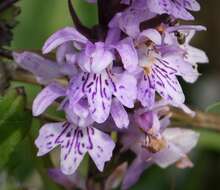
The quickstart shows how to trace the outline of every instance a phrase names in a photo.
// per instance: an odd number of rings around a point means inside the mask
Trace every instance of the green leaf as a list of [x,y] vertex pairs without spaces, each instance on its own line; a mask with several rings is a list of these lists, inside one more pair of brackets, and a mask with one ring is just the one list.
[[26,100],[23,88],[17,88],[9,91],[0,101],[0,151],[0,168],[4,166],[10,158],[11,153],[12,153],[17,145],[22,141],[24,137],[27,133],[30,127],[32,115],[29,112],[25,111],[25,106]]
[[213,113],[220,114],[220,102],[218,102],[214,104],[209,106],[206,110],[208,112]]

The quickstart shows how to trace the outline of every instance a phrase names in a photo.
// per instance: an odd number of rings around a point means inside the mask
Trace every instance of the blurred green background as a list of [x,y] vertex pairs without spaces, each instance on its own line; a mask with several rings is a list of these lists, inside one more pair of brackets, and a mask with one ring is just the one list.
[[[143,190],[147,189],[152,190],[220,190],[220,139],[219,135],[213,132],[201,131],[201,139],[199,145],[190,156],[196,166],[192,169],[178,170],[173,166],[166,170],[163,170],[155,166],[146,171],[137,185],[130,190]],[[204,109],[209,105],[220,100],[220,48],[220,13],[220,0],[201,0],[202,12],[195,13],[196,19],[196,23],[204,25],[208,28],[208,32],[202,32],[197,34],[193,41],[194,45],[206,51],[210,60],[210,65],[201,65],[200,68],[202,75],[198,81],[193,85],[183,83],[188,103],[194,107]],[[47,38],[55,31],[65,26],[72,25],[72,21],[68,12],[67,3],[65,0],[22,0],[17,4],[21,7],[22,12],[18,19],[20,23],[14,31],[14,39],[12,45],[12,50],[31,49],[40,49]],[[27,154],[30,150],[21,146],[15,154],[19,161],[16,162],[11,175],[16,177],[20,182],[25,184],[30,187],[33,181],[37,181],[38,177],[33,174],[31,168],[33,167],[32,158]],[[75,0],[77,11],[84,24],[91,26],[97,22],[96,7],[93,5],[88,5],[82,0]],[[1,181],[4,177],[4,172],[0,178],[0,190],[9,189],[11,184],[16,183],[14,178],[12,177],[10,184],[1,184]],[[52,190],[50,186],[46,190]]]

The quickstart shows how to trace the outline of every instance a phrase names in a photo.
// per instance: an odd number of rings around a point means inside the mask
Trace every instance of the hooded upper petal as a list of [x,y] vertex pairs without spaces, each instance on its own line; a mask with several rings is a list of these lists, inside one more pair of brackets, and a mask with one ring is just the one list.
[[98,74],[91,74],[87,76],[87,81],[84,85],[84,92],[86,95],[88,99],[90,114],[91,112],[92,117],[95,121],[99,123],[103,123],[108,117],[110,112],[112,97],[112,89],[111,84],[109,80],[109,77],[106,71],[101,74],[97,75]]
[[114,55],[113,54],[110,50],[111,49],[107,48],[103,42],[98,42],[94,44],[88,43],[85,49],[81,52],[80,53],[77,60],[79,65],[82,69],[84,71],[91,73],[100,73],[110,65],[111,65],[114,59]]
[[59,46],[66,42],[72,41],[73,42],[78,42],[83,44],[87,43],[88,39],[77,31],[75,28],[71,27],[66,27],[54,33],[45,43],[43,47],[43,52],[44,54],[48,53]]

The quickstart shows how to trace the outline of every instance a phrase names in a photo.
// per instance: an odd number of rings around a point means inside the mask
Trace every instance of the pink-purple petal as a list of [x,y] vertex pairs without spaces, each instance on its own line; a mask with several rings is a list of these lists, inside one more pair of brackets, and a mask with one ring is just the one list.
[[135,77],[128,73],[125,72],[120,74],[115,74],[114,80],[116,85],[115,91],[113,93],[120,102],[125,106],[129,108],[133,108],[134,106],[135,99],[137,98],[137,81]]
[[67,27],[58,31],[51,36],[45,43],[43,47],[43,52],[44,54],[48,53],[59,46],[66,42],[72,41],[73,42],[78,42],[84,44],[88,41],[88,39],[77,31],[75,28],[71,27]]
[[97,167],[100,171],[103,171],[105,163],[106,162],[110,160],[112,156],[114,148],[115,148],[115,144],[111,137],[104,133],[94,128],[88,128],[88,136],[90,137],[93,144],[93,145],[94,146],[87,150],[89,154],[95,163]]
[[119,101],[115,98],[112,100],[111,111],[111,115],[117,127],[121,129],[122,128],[127,128],[129,124],[129,120],[128,115],[125,109]]
[[33,103],[32,109],[33,111],[33,115],[36,116],[40,115],[42,113],[58,98],[62,96],[65,96],[65,88],[61,86],[57,83],[52,83],[46,87],[38,94]]
[[126,38],[117,44],[116,47],[115,47],[118,52],[120,56],[125,69],[130,72],[132,72],[136,70],[138,63],[138,58],[137,53],[134,46],[133,42],[131,38]]

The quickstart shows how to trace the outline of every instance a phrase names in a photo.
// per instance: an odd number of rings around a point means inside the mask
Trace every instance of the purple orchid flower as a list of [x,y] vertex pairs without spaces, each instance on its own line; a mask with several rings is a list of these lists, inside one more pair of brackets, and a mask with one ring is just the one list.
[[[79,100],[85,96],[88,98],[89,109],[93,119],[99,123],[103,123],[108,117],[110,110],[114,112],[122,113],[126,112],[125,111],[122,105],[123,105],[129,108],[134,108],[134,102],[136,98],[136,79],[131,75],[125,72],[119,73],[114,73],[107,69],[100,74],[81,73],[77,78],[73,78],[69,86],[70,87],[66,94],[70,97],[69,101],[72,108]],[[112,98],[113,94],[116,97],[112,104]],[[120,128],[125,126],[118,125]],[[118,114],[112,114],[116,116]]]
[[[161,97],[168,101],[172,102],[175,104],[183,104],[185,100],[183,92],[179,83],[176,76],[182,74],[179,69],[181,69],[180,64],[184,63],[183,59],[177,54],[178,53],[166,56],[167,55],[163,56],[158,52],[157,47],[162,45],[162,41],[159,32],[153,29],[148,29],[150,30],[143,31],[139,36],[137,40],[139,46],[137,49],[139,56],[139,65],[144,69],[140,73],[139,83],[138,88],[138,98],[141,102],[143,106],[151,107],[154,103],[155,99],[155,92],[159,93]],[[145,42],[148,38],[152,42],[148,47]]]
[[[163,107],[155,107],[154,109],[146,111],[142,110],[137,111],[131,124],[127,134],[125,133],[122,139],[122,143],[124,146],[123,150],[131,149],[137,156],[136,158],[128,169],[122,184],[122,189],[127,189],[131,186],[136,183],[140,176],[143,171],[153,164],[156,164],[163,168],[165,168],[174,163],[178,161],[187,160],[189,158],[185,155],[196,145],[199,136],[198,133],[188,129],[174,128],[166,128],[170,123],[168,117],[163,117],[164,111],[168,108],[161,106]],[[181,163],[180,167],[192,166],[190,161],[186,161],[185,163]],[[164,119],[160,119],[161,116]]]
[[[156,16],[156,14],[149,11],[148,7],[147,6],[147,1],[143,0],[137,0],[139,1],[134,1],[131,6],[130,6],[125,10],[122,12],[117,13],[110,22],[109,25],[110,28],[119,28],[130,37],[135,38],[140,32],[140,23],[152,18],[152,17]],[[129,1],[124,1],[125,4],[129,3],[127,2]]]
[[[170,27],[169,26],[168,31],[165,32],[164,37],[164,43],[165,43],[171,46],[177,46],[183,50],[184,57],[187,62],[195,66],[196,66],[197,63],[208,63],[209,61],[207,56],[205,52],[201,50],[190,45],[190,43],[196,32],[197,31],[206,30],[206,28],[201,26],[196,25],[194,26],[186,26],[188,25],[184,26]],[[182,44],[179,43],[177,37],[175,36],[175,32],[176,32],[179,31],[180,33],[184,38],[184,40]]]
[[[83,70],[72,77],[68,88],[66,92],[70,105],[72,109],[79,100],[86,97],[88,101],[88,107],[93,120],[99,123],[103,123],[108,118],[110,111],[116,123],[119,128],[127,127],[129,122],[128,117],[124,108],[123,105],[129,108],[133,108],[136,97],[136,79],[130,74],[120,68],[116,68],[111,66],[114,56],[113,51],[108,48],[112,47],[116,49],[121,56],[122,62],[127,63],[123,66],[131,71],[131,67],[134,71],[133,63],[135,65],[137,59],[135,50],[132,41],[128,38],[116,43],[110,44],[116,38],[112,39],[114,33],[109,32],[109,34],[106,40],[106,45],[102,42],[98,42],[94,44],[90,42],[73,28],[68,27],[57,32],[48,39],[43,48],[43,52],[47,53],[58,46],[71,41],[78,44],[79,49],[79,53],[67,54],[66,57],[70,57],[72,56],[76,57],[76,63]],[[46,109],[41,107],[42,98],[45,102],[45,96],[48,92],[47,89],[41,93],[34,102],[33,111],[34,115],[36,116]],[[49,100],[43,104],[45,108],[53,102],[58,96],[50,94],[52,98],[48,97]],[[120,119],[117,113],[121,113],[124,118]],[[62,92],[59,96],[65,96]],[[113,95],[116,97],[112,102]],[[115,34],[118,34],[117,30]]]
[[[77,55],[76,61],[83,71],[93,73],[99,74],[111,65],[112,65],[115,58],[115,54],[114,49],[118,52],[120,56],[125,69],[129,71],[133,71],[136,67],[138,62],[137,55],[133,46],[133,44],[130,38],[125,39],[121,41],[114,43],[114,39],[108,39],[113,37],[118,39],[120,35],[117,31],[113,29],[115,37],[112,34],[112,30],[108,34],[112,36],[107,36],[106,43],[100,42],[93,43],[84,36],[78,32],[75,28],[71,27],[67,27],[60,30],[53,34],[45,43],[43,50],[44,54],[48,53],[59,46],[67,42],[72,42],[74,47],[79,49],[80,52]],[[77,53],[73,52],[73,56],[75,57]],[[72,54],[68,54],[69,56]]]
[[[183,92],[181,87],[177,79],[177,76],[181,76],[185,80],[192,83],[195,82],[199,75],[193,64],[188,62],[190,61],[186,59],[185,49],[176,43],[168,44],[164,43],[163,35],[160,34],[157,30],[153,29],[147,29],[140,33],[135,42],[137,49],[139,57],[139,64],[140,68],[143,68],[139,75],[138,90],[138,100],[140,100],[143,106],[151,107],[154,103],[155,99],[155,92],[157,92],[161,97],[167,101],[169,101],[172,106],[182,107],[185,100]],[[192,28],[192,26],[182,26],[177,29]],[[204,27],[197,26],[193,28],[200,30]]]
[[194,11],[198,11],[200,10],[200,6],[198,2],[195,0],[148,0],[147,3],[150,11],[151,11],[158,14],[163,14],[165,13],[174,16],[175,18],[187,20],[192,20],[195,18],[186,10]]
[[73,174],[76,170],[83,158],[87,151],[91,157],[100,171],[103,171],[105,162],[110,160],[115,144],[113,140],[106,134],[97,129],[90,126],[82,128],[77,127],[76,125],[69,122],[61,122],[59,123],[55,123],[45,124],[41,129],[38,137],[35,142],[35,143],[39,150],[37,155],[42,156],[46,154],[56,147],[60,145],[61,147],[61,169],[64,174],[69,175]]
[[[95,74],[83,73],[73,78],[69,85],[67,91],[64,87],[57,83],[52,83],[42,90],[35,99],[33,103],[33,115],[37,116],[43,113],[57,98],[62,97],[66,97],[69,103],[68,104],[69,108],[74,111],[78,108],[80,101],[87,101],[87,108],[92,119],[98,123],[102,123],[108,118],[110,111],[114,120],[119,128],[127,127],[129,123],[128,117],[123,105],[130,108],[134,107],[134,102],[136,98],[136,80],[130,74],[124,73],[122,74],[112,73],[109,71],[107,71],[99,75]],[[116,98],[112,99],[113,94]],[[88,115],[86,113],[86,118]],[[86,97],[86,100],[83,99]]]

